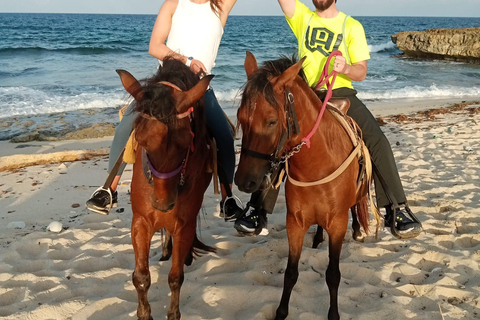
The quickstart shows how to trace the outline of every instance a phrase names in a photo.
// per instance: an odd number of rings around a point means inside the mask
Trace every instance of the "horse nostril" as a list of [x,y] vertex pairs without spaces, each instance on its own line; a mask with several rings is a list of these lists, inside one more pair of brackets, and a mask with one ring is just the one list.
[[173,203],[169,205],[166,211],[168,211],[173,210],[173,209],[175,205],[175,203]]
[[246,184],[246,186],[245,191],[248,192],[252,192],[256,191],[257,187],[256,187],[257,185],[255,181],[251,181]]

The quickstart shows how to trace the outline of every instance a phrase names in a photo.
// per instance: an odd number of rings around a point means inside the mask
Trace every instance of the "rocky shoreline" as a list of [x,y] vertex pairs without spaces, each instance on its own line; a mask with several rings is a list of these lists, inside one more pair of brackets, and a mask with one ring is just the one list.
[[94,109],[57,113],[42,115],[24,115],[0,119],[0,140],[8,140],[15,143],[34,141],[76,140],[81,139],[99,138],[113,135],[118,121],[118,109],[113,108],[107,109]]
[[480,64],[480,27],[472,28],[442,29],[432,29],[424,31],[405,31],[392,35],[392,40],[397,46],[406,56],[416,58],[443,59],[447,60],[460,61]]

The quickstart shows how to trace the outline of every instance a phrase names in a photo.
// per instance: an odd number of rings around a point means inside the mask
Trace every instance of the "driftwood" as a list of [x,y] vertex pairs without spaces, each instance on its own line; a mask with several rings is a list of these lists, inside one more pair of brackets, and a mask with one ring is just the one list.
[[101,149],[87,150],[75,150],[65,151],[43,154],[19,154],[8,156],[0,157],[0,172],[12,170],[25,167],[44,164],[48,164],[64,162],[68,162],[88,160],[97,157],[109,155],[109,148],[99,148]]

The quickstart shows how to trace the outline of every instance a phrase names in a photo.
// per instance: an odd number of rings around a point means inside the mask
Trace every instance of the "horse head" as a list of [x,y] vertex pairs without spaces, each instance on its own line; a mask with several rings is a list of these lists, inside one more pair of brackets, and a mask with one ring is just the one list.
[[248,79],[242,97],[241,105],[238,110],[237,116],[242,132],[242,151],[235,177],[235,182],[239,190],[250,193],[258,190],[266,174],[271,170],[272,162],[282,155],[287,143],[283,137],[288,128],[284,105],[286,97],[285,92],[286,87],[291,87],[298,77],[303,60],[291,65],[291,60],[285,58],[270,62],[258,69],[257,60],[252,53],[248,52],[244,64]]
[[134,124],[136,141],[143,150],[153,178],[153,191],[150,195],[151,204],[156,209],[164,212],[172,210],[175,206],[182,175],[188,159],[188,155],[193,147],[193,135],[190,116],[199,100],[203,97],[213,76],[206,76],[190,89],[186,91],[185,81],[177,81],[178,85],[168,81],[148,81],[144,86],[128,72],[123,70],[117,70],[124,88],[134,97],[136,104],[134,111],[140,112]]

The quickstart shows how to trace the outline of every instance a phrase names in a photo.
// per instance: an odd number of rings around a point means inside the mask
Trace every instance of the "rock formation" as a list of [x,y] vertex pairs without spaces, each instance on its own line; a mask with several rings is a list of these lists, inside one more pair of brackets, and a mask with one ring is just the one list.
[[446,29],[434,29],[423,31],[408,31],[400,32],[392,36],[392,40],[405,55],[418,58],[425,58],[442,59],[480,63],[480,27],[472,28]]

